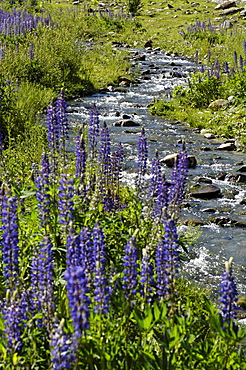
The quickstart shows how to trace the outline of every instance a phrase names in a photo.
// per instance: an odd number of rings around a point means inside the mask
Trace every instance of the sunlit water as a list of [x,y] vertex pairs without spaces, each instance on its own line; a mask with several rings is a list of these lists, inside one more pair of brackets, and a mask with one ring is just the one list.
[[[197,158],[198,164],[196,168],[189,171],[189,184],[196,176],[212,178],[213,183],[221,188],[222,198],[207,200],[195,200],[188,197],[187,201],[190,206],[182,210],[181,219],[188,218],[204,221],[205,225],[200,227],[201,234],[194,247],[190,248],[192,258],[184,264],[184,269],[190,278],[210,287],[216,292],[225,261],[234,256],[234,267],[236,279],[240,293],[245,293],[246,261],[246,227],[221,227],[213,223],[212,218],[222,216],[246,222],[246,206],[240,203],[242,199],[246,199],[246,186],[217,180],[217,176],[225,172],[229,174],[236,174],[245,159],[245,154],[238,152],[227,152],[215,150],[220,144],[219,139],[208,140],[194,132],[182,123],[168,121],[163,118],[151,116],[148,112],[148,106],[159,93],[163,91],[170,92],[174,86],[187,83],[185,78],[191,72],[197,70],[196,64],[183,58],[171,57],[160,51],[156,52],[140,50],[137,52],[146,54],[146,61],[137,62],[141,72],[149,70],[149,74],[140,76],[138,84],[131,87],[116,89],[70,102],[69,108],[77,113],[69,114],[70,125],[75,129],[89,122],[90,107],[95,103],[98,107],[101,122],[105,121],[109,128],[113,148],[119,141],[123,144],[126,160],[123,180],[134,187],[134,174],[136,167],[137,145],[141,127],[113,127],[114,123],[121,119],[123,114],[128,114],[133,121],[145,127],[146,135],[148,139],[149,159],[148,165],[150,170],[152,158],[158,148],[160,158],[179,150],[181,138],[185,140],[188,154],[193,154]],[[170,77],[174,73],[180,73],[183,77]],[[213,209],[215,213],[204,212],[205,209]],[[171,170],[163,167],[168,177]],[[137,50],[131,50],[133,55]],[[204,147],[211,149],[205,151]],[[75,140],[73,135],[71,141]]]

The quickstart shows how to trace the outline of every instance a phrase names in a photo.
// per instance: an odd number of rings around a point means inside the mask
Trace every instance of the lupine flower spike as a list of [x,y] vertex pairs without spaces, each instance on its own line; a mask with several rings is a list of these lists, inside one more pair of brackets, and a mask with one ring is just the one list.
[[174,220],[170,219],[171,220],[164,220],[164,237],[159,242],[156,251],[156,269],[157,293],[160,300],[165,299],[172,301],[176,292],[175,291],[175,281],[179,274],[179,260],[178,243],[178,239],[177,232]]
[[63,330],[64,323],[64,319],[62,319],[59,325],[56,323],[54,324],[50,342],[51,352],[51,358],[52,370],[57,370],[70,369],[73,365],[76,359],[76,355],[77,347],[76,341],[74,339],[72,334],[65,334]]
[[138,173],[137,186],[139,190],[141,187],[143,178],[146,173],[147,165],[148,154],[147,139],[145,135],[145,131],[143,127],[142,126],[141,134],[139,138],[138,145]]
[[89,311],[90,300],[88,296],[89,291],[87,284],[87,280],[84,273],[84,269],[80,266],[74,266],[72,265],[65,270],[64,278],[66,281],[67,295],[69,304],[70,312],[74,327],[74,334],[77,339],[80,339],[82,335],[86,333],[86,331],[89,327],[89,321],[90,309]]
[[83,190],[85,191],[85,185],[84,183],[86,166],[87,152],[86,154],[85,141],[83,135],[82,129],[80,129],[77,136],[76,143],[76,156],[75,175],[76,177],[79,181],[79,185],[82,185],[84,188]]
[[5,281],[5,286],[7,289],[14,290],[18,281],[19,271],[19,243],[18,228],[17,205],[17,197],[11,196],[3,196],[2,201],[2,228],[1,226],[2,234],[2,249],[3,269],[3,273]]
[[228,324],[233,321],[236,317],[236,311],[238,308],[236,301],[237,303],[237,298],[238,294],[236,285],[234,279],[232,268],[232,264],[233,258],[231,257],[225,264],[225,268],[224,272],[221,277],[220,292],[220,296],[221,294],[219,301],[221,303],[219,307],[222,317],[223,322],[227,322]]

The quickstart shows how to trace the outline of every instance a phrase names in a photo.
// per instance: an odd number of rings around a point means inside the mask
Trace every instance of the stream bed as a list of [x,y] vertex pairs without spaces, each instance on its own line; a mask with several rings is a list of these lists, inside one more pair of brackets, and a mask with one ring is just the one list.
[[[246,154],[238,151],[223,151],[217,149],[222,142],[218,139],[207,139],[185,124],[150,115],[148,108],[154,98],[158,97],[159,93],[165,91],[168,99],[169,92],[177,85],[186,84],[186,78],[190,72],[196,71],[199,67],[192,61],[166,54],[160,50],[140,50],[128,49],[132,56],[133,68],[139,68],[138,83],[130,86],[109,87],[106,91],[72,101],[68,103],[69,119],[71,127],[76,128],[89,121],[90,109],[96,104],[101,122],[105,121],[109,128],[112,146],[116,145],[120,141],[123,145],[126,161],[123,180],[134,185],[134,174],[136,167],[137,145],[142,126],[144,126],[148,141],[149,161],[148,165],[150,171],[152,159],[157,148],[161,159],[180,150],[181,139],[185,140],[188,155],[194,155],[197,161],[197,166],[189,170],[188,188],[198,178],[205,178],[220,188],[222,196],[218,198],[207,200],[197,199],[187,196],[186,205],[182,210],[180,220],[191,219],[201,224],[198,228],[200,236],[190,251],[191,258],[184,263],[184,270],[189,278],[211,288],[215,292],[219,290],[220,276],[224,268],[224,262],[232,256],[234,257],[234,272],[239,293],[245,295],[246,261],[246,195],[246,183],[239,183],[225,180],[231,176],[236,176],[241,166],[246,164]],[[120,127],[114,126],[117,121],[127,118],[140,125],[135,127]],[[241,226],[231,226],[227,219],[237,221]],[[169,178],[170,169],[163,164],[163,170]],[[180,227],[181,234],[188,226],[184,225]],[[228,174],[225,179],[219,180],[224,173]],[[214,219],[221,219],[221,222],[213,222]]]

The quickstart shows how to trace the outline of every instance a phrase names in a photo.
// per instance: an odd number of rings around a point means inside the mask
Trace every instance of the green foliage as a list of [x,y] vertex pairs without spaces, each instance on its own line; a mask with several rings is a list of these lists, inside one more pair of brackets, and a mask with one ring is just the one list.
[[228,84],[228,88],[231,94],[231,95],[235,96],[236,101],[239,103],[243,102],[245,101],[246,87],[246,71],[245,69],[242,71],[237,72],[229,79]]
[[128,12],[132,14],[133,16],[138,15],[139,12],[142,6],[142,0],[127,0],[127,3],[126,4]]
[[182,102],[197,108],[207,107],[211,101],[218,99],[223,97],[224,93],[224,87],[220,78],[218,78],[215,76],[208,77],[207,74],[196,73],[192,75],[187,88],[178,88],[174,89],[173,98],[179,98]]

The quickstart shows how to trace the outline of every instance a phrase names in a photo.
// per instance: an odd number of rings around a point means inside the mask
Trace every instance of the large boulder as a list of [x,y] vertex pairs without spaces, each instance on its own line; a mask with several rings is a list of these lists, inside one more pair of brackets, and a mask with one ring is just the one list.
[[[162,159],[160,161],[161,163],[165,163],[167,167],[172,168],[174,165],[175,161],[177,161],[178,153],[174,153],[166,156]],[[188,155],[188,168],[195,168],[197,164],[197,161],[194,155]]]
[[225,1],[225,2],[218,4],[215,8],[215,10],[222,10],[234,7],[236,7],[236,1]]
[[208,107],[211,109],[216,110],[217,110],[226,106],[230,103],[230,101],[226,99],[218,99],[210,103]]
[[216,198],[221,196],[221,191],[219,187],[214,185],[203,185],[201,186],[195,190],[193,190],[190,194],[191,197],[201,199],[211,199]]
[[237,149],[237,148],[234,142],[227,142],[229,143],[224,143],[220,145],[220,146],[216,148],[216,150],[227,151],[233,151]]

